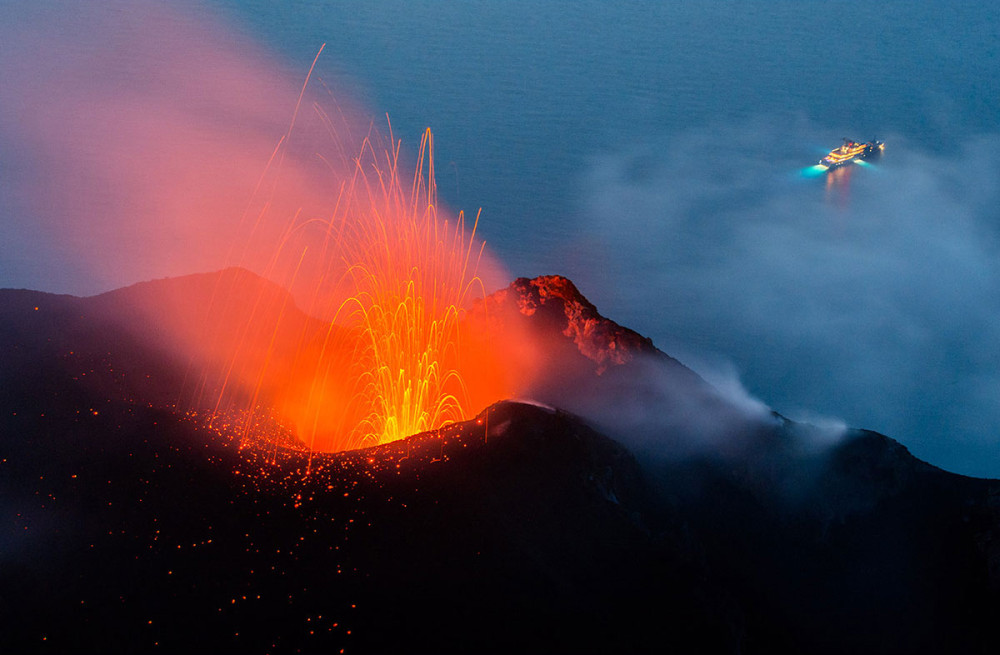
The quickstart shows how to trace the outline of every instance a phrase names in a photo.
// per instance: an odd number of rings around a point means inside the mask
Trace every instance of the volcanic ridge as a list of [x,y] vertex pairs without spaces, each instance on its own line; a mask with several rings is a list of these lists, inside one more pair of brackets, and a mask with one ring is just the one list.
[[[299,311],[288,294],[245,270],[227,271],[145,283],[88,299],[21,290],[0,290],[0,404],[0,649],[4,652],[635,652],[994,653],[1000,646],[1000,481],[961,477],[922,462],[891,438],[861,429],[834,435],[763,408],[738,404],[637,333],[602,317],[569,280],[556,276],[516,280],[468,310],[489,332],[526,334],[555,366],[538,366],[520,402],[500,399],[471,420],[379,446],[336,453],[312,452],[278,416],[258,411],[252,432],[238,416],[214,410],[215,379],[190,368],[190,357],[161,331],[169,316],[194,329],[221,286],[230,289],[229,319],[240,341],[274,340],[274,334],[239,332],[243,298],[255,298],[255,311],[279,311],[295,336],[331,328]],[[267,354],[278,362],[295,354],[272,349]]]

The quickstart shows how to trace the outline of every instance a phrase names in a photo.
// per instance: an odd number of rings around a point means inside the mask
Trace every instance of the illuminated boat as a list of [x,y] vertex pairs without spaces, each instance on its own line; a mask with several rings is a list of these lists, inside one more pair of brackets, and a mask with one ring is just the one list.
[[884,141],[874,140],[863,143],[856,142],[845,138],[844,144],[833,150],[820,161],[819,165],[828,169],[836,168],[858,160],[864,160],[868,158],[873,154],[884,150]]

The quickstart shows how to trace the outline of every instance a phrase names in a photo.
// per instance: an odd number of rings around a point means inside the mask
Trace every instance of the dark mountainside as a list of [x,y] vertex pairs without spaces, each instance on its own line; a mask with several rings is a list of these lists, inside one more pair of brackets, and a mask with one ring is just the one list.
[[820,430],[737,406],[643,337],[606,319],[564,278],[519,279],[478,306],[498,330],[528,330],[542,336],[557,365],[537,379],[530,396],[559,410],[507,401],[493,406],[473,421],[372,449],[312,457],[288,441],[239,449],[232,437],[172,408],[201,400],[183,354],[158,336],[155,320],[134,328],[142,308],[186,304],[194,314],[225,284],[235,320],[242,298],[254,297],[287,313],[290,330],[309,331],[313,322],[289,305],[288,295],[249,275],[229,272],[153,282],[86,300],[28,291],[0,290],[0,651],[5,652],[704,652],[745,653],[804,652],[994,653],[1000,642],[1000,482],[955,476],[918,460],[889,437],[858,430],[826,443]]

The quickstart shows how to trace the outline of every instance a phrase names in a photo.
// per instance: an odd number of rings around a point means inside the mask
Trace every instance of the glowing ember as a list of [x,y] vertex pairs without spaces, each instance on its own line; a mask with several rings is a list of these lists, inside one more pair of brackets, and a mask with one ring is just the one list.
[[[399,143],[395,142],[385,175],[377,167],[374,148],[365,147],[378,178],[377,192],[373,194],[360,161],[351,193],[352,202],[343,203],[343,214],[326,224],[329,233],[337,232],[337,256],[332,263],[332,274],[340,263],[350,296],[338,305],[333,321],[344,320],[351,329],[346,350],[331,331],[323,345],[323,351],[350,352],[349,394],[354,410],[346,446],[384,443],[466,418],[473,409],[462,377],[459,334],[460,316],[470,291],[483,290],[477,276],[479,253],[473,254],[475,226],[467,236],[462,215],[453,224],[438,218],[434,186],[431,135],[426,131],[422,142],[415,176],[409,194],[401,188],[398,161]],[[314,374],[307,413],[314,415],[313,427],[307,433],[310,444],[316,443],[316,420],[330,403],[327,378],[341,371],[325,366]],[[360,180],[364,180],[362,202],[354,200]],[[422,176],[425,161],[429,174]]]
[[244,407],[244,434],[248,438],[271,408],[292,425],[297,436],[313,450],[341,450],[388,442],[464,419],[514,392],[512,378],[497,366],[499,358],[470,323],[465,311],[473,299],[486,293],[478,273],[485,253],[474,237],[478,220],[468,230],[462,214],[450,220],[439,215],[434,180],[432,135],[428,129],[423,136],[412,182],[404,188],[399,163],[400,142],[393,139],[381,159],[377,148],[367,139],[348,180],[343,182],[336,207],[329,218],[291,219],[264,273],[266,277],[295,292],[293,297],[274,289],[258,290],[255,297],[235,292],[242,283],[231,279],[212,303],[209,324],[215,326],[210,351],[229,354],[215,410],[220,414],[232,407]]

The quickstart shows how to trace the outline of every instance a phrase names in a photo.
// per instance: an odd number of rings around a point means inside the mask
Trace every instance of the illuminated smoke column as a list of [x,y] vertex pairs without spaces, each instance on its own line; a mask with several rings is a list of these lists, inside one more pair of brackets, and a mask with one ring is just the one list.
[[[244,215],[268,159],[289,123],[305,69],[285,71],[254,47],[219,26],[204,9],[182,12],[150,2],[64,3],[43,1],[29,5],[6,4],[4,25],[0,26],[0,79],[4,80],[0,113],[0,135],[5,167],[0,190],[7,199],[0,227],[1,284],[88,295],[143,280],[209,270],[223,266]],[[281,166],[285,197],[270,196],[273,205],[300,206],[328,198],[306,161],[286,157]],[[361,115],[347,107],[344,115]]]
[[337,84],[316,71],[303,87],[307,66],[283,70],[233,32],[221,28],[207,10],[191,5],[183,12],[144,2],[113,2],[97,5],[44,4],[14,11],[0,38],[0,70],[5,80],[5,100],[0,107],[0,136],[20,158],[1,184],[12,200],[0,232],[5,285],[86,295],[150,279],[229,269],[226,274],[190,280],[181,292],[146,303],[134,329],[188,369],[182,400],[194,409],[215,411],[218,421],[235,420],[247,439],[271,422],[285,426],[312,449],[336,450],[394,439],[460,419],[515,391],[519,384],[489,341],[464,316],[474,298],[501,285],[506,277],[475,238],[475,226],[437,206],[429,131],[410,162],[399,140],[378,135],[366,113],[346,102]]

